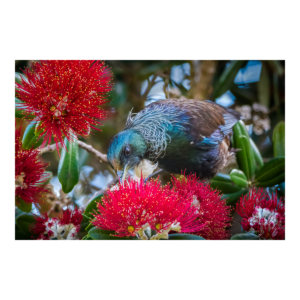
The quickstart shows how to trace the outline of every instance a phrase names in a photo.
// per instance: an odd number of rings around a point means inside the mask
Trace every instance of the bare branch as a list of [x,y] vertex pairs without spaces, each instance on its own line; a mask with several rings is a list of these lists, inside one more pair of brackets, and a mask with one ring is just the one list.
[[[92,146],[85,143],[81,141],[78,141],[78,146],[90,153],[94,155],[99,161],[101,163],[106,162],[104,163],[108,163],[107,159],[107,155],[100,152],[92,147]],[[40,149],[39,155],[40,155],[47,152],[52,152],[56,150],[57,148],[61,148],[62,146],[63,145],[59,142],[56,146],[56,144],[49,145],[45,147]]]
[[57,146],[59,148],[63,147],[62,146],[60,142],[56,145],[56,144],[49,145],[43,148],[37,148],[40,150],[39,155],[40,155],[47,152],[52,152],[56,150],[57,150]]
[[100,162],[101,163],[103,162],[108,163],[107,159],[107,155],[100,152],[92,147],[92,146],[85,143],[81,141],[78,141],[78,146],[90,153],[94,155]]

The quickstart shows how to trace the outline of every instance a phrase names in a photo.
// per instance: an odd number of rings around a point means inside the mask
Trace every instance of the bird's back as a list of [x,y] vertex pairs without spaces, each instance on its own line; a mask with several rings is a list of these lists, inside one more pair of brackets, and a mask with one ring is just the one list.
[[240,118],[239,113],[210,101],[205,101],[189,99],[182,100],[176,99],[168,99],[155,102],[149,105],[143,110],[133,117],[129,117],[125,129],[134,129],[142,133],[149,145],[149,158],[159,162],[159,166],[171,172],[178,173],[185,169],[189,172],[196,172],[201,178],[209,178],[213,176],[222,168],[223,168],[230,153],[230,136],[234,125]]

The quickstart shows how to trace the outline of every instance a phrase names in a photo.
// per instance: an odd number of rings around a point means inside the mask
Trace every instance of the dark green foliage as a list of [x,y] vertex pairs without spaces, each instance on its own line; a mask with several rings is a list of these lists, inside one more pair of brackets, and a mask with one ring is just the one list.
[[248,187],[248,183],[247,179],[245,175],[241,170],[233,169],[230,174],[230,177],[234,183],[238,186],[243,188],[247,188]]
[[259,238],[256,234],[252,233],[242,233],[234,235],[231,238],[231,240],[259,240]]
[[[250,138],[242,121],[240,121],[234,126],[233,133],[233,143],[235,147],[239,146],[241,150],[236,153],[238,165],[241,170],[231,170],[230,177],[233,183],[242,188],[250,188],[254,185],[257,187],[272,187],[276,185],[284,183],[285,179],[285,157],[277,157],[264,164],[260,153],[258,149]],[[224,188],[222,199],[227,199],[226,201],[228,205],[235,205],[242,194],[245,195],[248,191],[248,189],[234,192],[226,192],[236,188],[233,184],[230,186],[230,180],[223,174],[217,174],[219,175],[212,179],[212,186],[218,188],[218,184],[221,191]],[[273,138],[274,142],[281,148],[283,140],[284,142],[284,130],[281,130],[280,134],[274,133]],[[247,182],[245,174],[249,176]],[[255,173],[252,174],[253,170]]]
[[88,217],[89,218],[93,218],[93,215],[90,213],[95,213],[95,210],[97,213],[98,209],[97,211],[97,205],[100,201],[101,203],[101,197],[102,199],[103,195],[104,194],[100,195],[91,200],[89,204],[87,206],[85,210],[84,215]]
[[20,230],[27,234],[32,235],[31,230],[32,227],[35,222],[34,216],[33,215],[28,213],[23,213],[25,214],[21,214],[17,219],[16,217],[16,223],[19,229]]
[[21,197],[17,196],[16,199],[16,206],[21,210],[24,212],[25,212],[29,213],[32,209],[32,203],[26,203]]
[[227,205],[235,206],[235,205],[241,196],[245,196],[248,192],[248,189],[243,189],[239,191],[234,193],[227,194],[223,194],[221,197],[221,199],[225,199]]
[[65,138],[64,142],[66,146],[66,148],[67,149],[63,148],[60,159],[58,169],[58,178],[60,182],[62,185],[62,189],[65,193],[69,193],[74,187],[78,182],[79,178],[79,167],[78,160],[79,162],[78,149],[78,145],[77,140],[71,143]]
[[273,142],[274,156],[276,157],[281,156],[285,156],[285,123],[282,121],[275,126],[273,133]]
[[206,240],[203,237],[195,235],[189,234],[180,233],[176,234],[170,234],[169,236],[169,240]]
[[42,144],[44,136],[40,138],[38,138],[38,137],[35,133],[37,123],[36,122],[32,122],[27,126],[22,139],[22,147],[25,149],[37,148],[38,147]]
[[242,61],[236,60],[230,63],[229,67],[225,69],[223,73],[220,77],[218,81],[216,83],[214,87],[214,97],[217,98],[219,97],[227,91],[233,84],[234,79],[238,72],[246,63],[246,61]]
[[137,240],[137,238],[135,237],[130,238],[126,237],[117,237],[109,235],[113,233],[115,233],[110,231],[105,231],[99,228],[95,228],[95,227],[90,230],[89,229],[88,236],[90,237],[94,240]]
[[216,189],[220,190],[223,194],[229,194],[237,192],[241,190],[241,188],[235,185],[233,181],[231,180],[230,176],[226,174],[218,173],[218,175],[213,178],[210,182],[213,189]]

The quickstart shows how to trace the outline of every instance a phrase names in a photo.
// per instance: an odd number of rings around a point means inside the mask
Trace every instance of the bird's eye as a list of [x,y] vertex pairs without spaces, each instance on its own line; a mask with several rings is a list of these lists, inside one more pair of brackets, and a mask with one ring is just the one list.
[[124,150],[124,152],[125,156],[129,156],[131,152],[131,149],[129,145],[127,145]]

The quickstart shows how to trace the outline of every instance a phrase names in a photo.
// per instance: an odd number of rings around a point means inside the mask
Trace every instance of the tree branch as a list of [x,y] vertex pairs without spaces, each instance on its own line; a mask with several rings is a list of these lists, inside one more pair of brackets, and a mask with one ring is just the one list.
[[107,159],[107,155],[105,154],[103,154],[94,148],[92,146],[85,143],[81,141],[78,141],[78,146],[90,153],[94,155],[100,162],[101,163],[103,162],[108,163]]
[[[92,154],[98,159],[100,163],[104,163],[102,162],[108,163],[106,154],[103,154],[91,146],[81,141],[78,141],[78,146],[83,149]],[[39,155],[40,155],[47,152],[52,152],[56,150],[58,146],[58,148],[62,148],[62,144],[59,142],[56,146],[56,144],[49,145],[45,147],[40,149]]]
[[60,141],[57,145],[55,144],[49,145],[43,148],[37,148],[40,150],[39,155],[40,155],[47,152],[55,152],[53,151],[57,150],[57,146],[59,148],[63,147],[62,146]]

